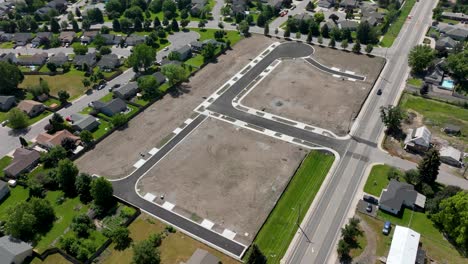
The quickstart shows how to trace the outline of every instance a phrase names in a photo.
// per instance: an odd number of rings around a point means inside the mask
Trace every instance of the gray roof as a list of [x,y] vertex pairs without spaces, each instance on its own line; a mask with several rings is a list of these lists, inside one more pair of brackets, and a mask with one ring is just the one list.
[[343,29],[356,29],[358,27],[358,23],[354,21],[346,20],[342,20],[344,21],[339,22],[339,24],[342,30]]
[[380,199],[380,204],[386,207],[391,208],[398,212],[404,204],[413,205],[417,205],[417,201],[418,195],[421,196],[418,192],[414,190],[414,186],[410,184],[400,182],[392,179],[388,185],[387,188],[383,190]]
[[0,57],[0,61],[6,62],[10,62],[11,61],[12,63],[16,63],[17,59],[16,54],[14,53],[10,53],[6,54],[2,54]]
[[14,176],[16,176],[32,165],[38,161],[40,157],[40,153],[38,151],[34,150],[30,150],[23,148],[17,148],[13,154],[13,158],[14,157],[12,161],[4,170],[7,174]]
[[15,97],[13,96],[0,96],[0,105],[3,104],[4,104],[13,99],[15,102]]
[[68,56],[62,52],[60,52],[49,58],[49,62],[53,63],[58,66],[60,66],[64,64],[64,63],[68,61]]
[[114,90],[115,93],[119,93],[123,95],[134,93],[138,90],[138,86],[137,82],[129,82],[127,84],[115,89]]
[[451,48],[455,47],[457,43],[458,42],[449,37],[445,37],[436,41],[436,47],[440,47]]
[[442,16],[444,17],[448,17],[455,18],[462,20],[468,20],[468,15],[463,14],[465,13],[458,12],[460,13],[446,12],[442,12]]
[[193,254],[187,262],[186,264],[217,264],[219,263],[219,259],[215,256],[205,250],[201,249],[198,248]]
[[9,236],[4,236],[0,238],[0,260],[4,263],[12,263],[16,256],[28,251],[32,251],[32,249],[31,245],[20,240]]
[[115,54],[109,54],[102,56],[101,60],[97,63],[97,66],[101,68],[110,68],[112,69],[120,66],[120,61],[117,55]]
[[136,45],[142,43],[144,43],[145,39],[145,37],[140,35],[132,34],[126,38],[125,43],[128,45]]
[[16,42],[26,42],[32,39],[33,37],[32,33],[15,33],[13,37],[13,40]]
[[73,61],[74,63],[74,64],[82,66],[85,64],[86,64],[89,66],[93,66],[96,62],[96,54],[94,53],[87,53],[89,54],[81,55],[76,55]]
[[154,76],[159,85],[160,84],[161,84],[165,82],[166,81],[166,77],[160,72],[156,72],[151,75]]
[[41,65],[45,63],[48,57],[48,54],[44,52],[45,53],[37,53],[31,56],[21,56],[17,58],[17,60],[18,64],[23,65]]
[[185,45],[181,47],[174,51],[177,52],[182,55],[183,54],[185,54],[191,52],[191,49],[189,45]]
[[4,188],[5,188],[6,185],[7,187],[7,183],[4,181],[0,180],[0,190]]
[[105,103],[98,101],[94,101],[93,103],[93,107],[98,110],[105,108],[114,114],[121,113],[119,112],[126,111],[124,110],[128,108],[127,107],[126,103],[123,100],[119,98],[116,98],[112,100],[106,103]]
[[79,129],[80,130],[91,130],[98,126],[100,124],[99,123],[96,118],[90,115],[73,114],[71,117],[71,118],[73,121],[73,127],[75,127]]

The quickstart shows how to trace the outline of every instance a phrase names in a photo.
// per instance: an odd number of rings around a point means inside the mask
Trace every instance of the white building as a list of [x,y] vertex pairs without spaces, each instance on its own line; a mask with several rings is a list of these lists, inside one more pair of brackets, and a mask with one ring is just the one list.
[[416,129],[409,129],[407,136],[404,142],[405,144],[405,149],[407,149],[415,151],[426,151],[430,146],[431,138],[432,136],[430,131],[424,126],[423,126]]
[[446,147],[442,147],[440,150],[440,160],[445,163],[456,167],[460,167],[462,165],[461,158],[462,160],[462,155],[461,151],[450,146]]
[[18,239],[13,238],[9,236],[4,236],[0,238],[0,264],[21,264],[27,257],[32,255],[32,249],[31,245],[22,241]]
[[416,232],[411,229],[401,226],[396,226],[393,236],[391,247],[387,259],[387,264],[406,264],[425,263],[420,260],[424,261],[425,256],[420,254],[418,255],[420,236],[420,234]]

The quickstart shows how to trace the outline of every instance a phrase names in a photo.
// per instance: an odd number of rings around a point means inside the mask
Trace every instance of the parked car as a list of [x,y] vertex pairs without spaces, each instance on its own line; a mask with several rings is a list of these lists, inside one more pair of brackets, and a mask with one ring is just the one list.
[[369,203],[376,205],[378,205],[378,199],[372,196],[368,195],[364,195],[363,198],[363,200]]
[[105,88],[105,86],[106,85],[102,84],[98,86],[97,89],[97,90],[101,90]]
[[169,50],[169,47],[166,47],[162,50],[167,51]]
[[9,120],[5,120],[1,122],[1,126],[4,127],[8,124]]
[[371,211],[372,213],[372,204],[370,203],[368,203],[366,209],[366,211],[370,213]]
[[293,6],[292,4],[290,9],[293,10],[297,7],[296,6],[294,3]]
[[118,88],[122,85],[118,84],[114,84],[112,87],[112,89]]
[[388,235],[390,233],[391,227],[391,223],[390,221],[386,221],[383,228],[382,232],[384,235]]

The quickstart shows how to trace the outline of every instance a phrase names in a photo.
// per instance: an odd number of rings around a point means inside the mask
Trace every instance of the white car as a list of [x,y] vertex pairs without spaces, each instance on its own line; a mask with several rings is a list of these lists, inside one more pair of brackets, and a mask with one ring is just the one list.
[[169,49],[169,47],[166,47],[162,50],[164,51],[168,51]]
[[4,121],[0,123],[2,127],[4,127],[8,124],[9,120],[4,120]]

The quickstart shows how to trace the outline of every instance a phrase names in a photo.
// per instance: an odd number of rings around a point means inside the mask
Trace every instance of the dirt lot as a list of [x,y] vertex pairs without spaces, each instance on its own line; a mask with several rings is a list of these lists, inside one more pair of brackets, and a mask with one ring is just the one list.
[[357,55],[327,48],[316,47],[314,55],[318,61],[327,66],[355,72],[357,74],[366,76],[365,82],[342,80],[319,70],[303,60],[285,60],[280,64],[253,90],[242,100],[244,105],[258,109],[263,109],[267,112],[330,130],[339,135],[347,134],[352,119],[356,116],[380,71],[384,60],[361,55]]
[[164,201],[170,202],[195,215],[199,219],[207,219],[242,236],[242,240],[251,242],[263,223],[305,155],[306,151],[294,145],[268,137],[252,131],[239,128],[215,119],[207,120],[142,178],[138,185],[141,194],[144,195],[149,192],[157,196],[164,194]]
[[210,63],[193,77],[180,89],[178,94],[166,95],[163,100],[158,101],[131,121],[128,128],[122,131],[117,131],[98,144],[95,149],[87,153],[76,162],[81,171],[108,177],[114,179],[126,176],[134,170],[133,164],[140,159],[139,153],[146,153],[154,147],[177,127],[192,115],[192,111],[203,101],[203,96],[208,96],[215,91],[228,79],[248,63],[250,58],[254,58],[275,40],[261,36],[253,36],[240,42],[224,55],[220,56],[217,63]]

